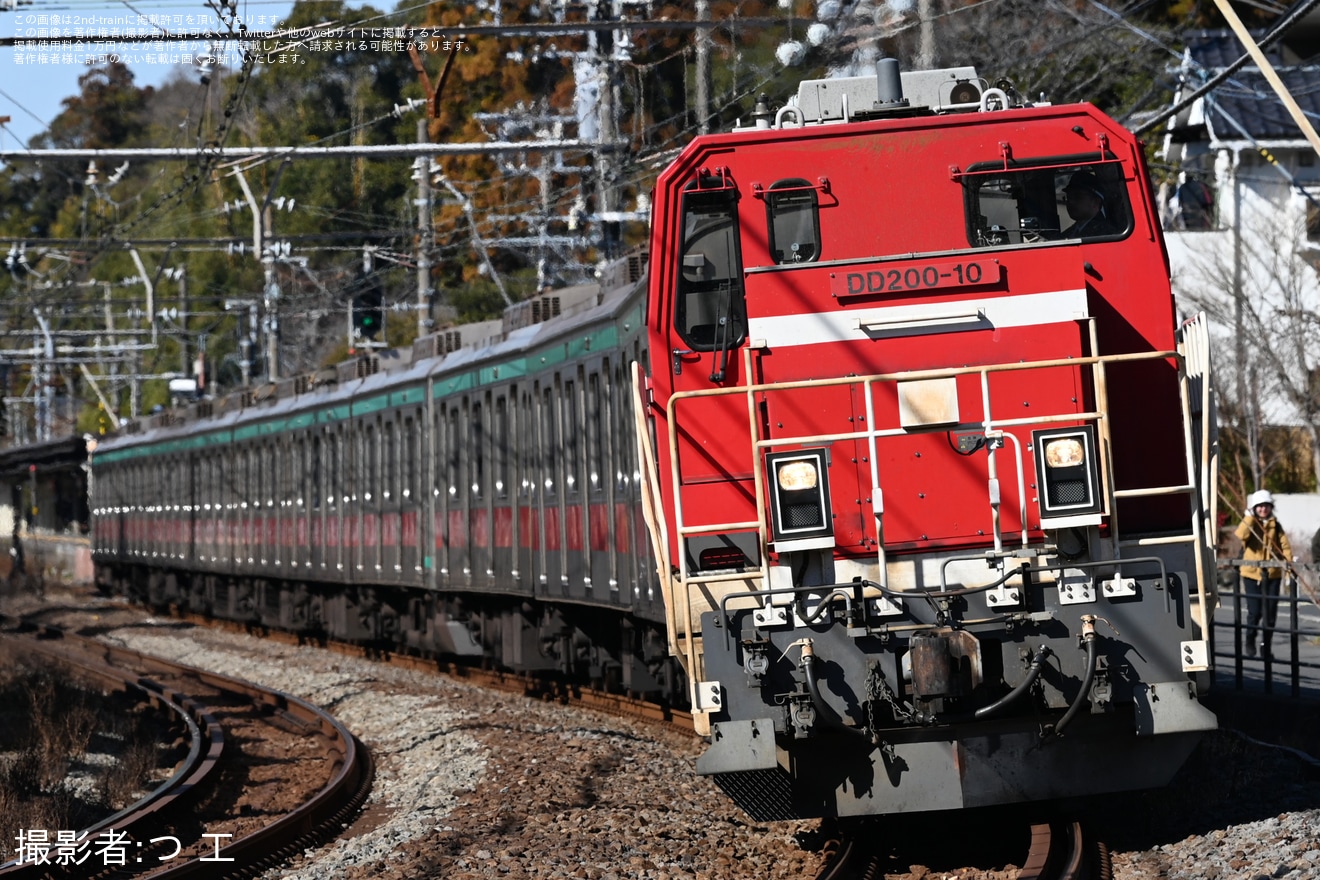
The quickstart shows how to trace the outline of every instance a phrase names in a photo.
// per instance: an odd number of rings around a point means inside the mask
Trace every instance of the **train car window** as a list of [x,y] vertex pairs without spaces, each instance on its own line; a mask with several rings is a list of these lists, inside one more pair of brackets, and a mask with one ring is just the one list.
[[396,499],[398,490],[395,482],[398,476],[398,460],[394,421],[385,421],[382,431],[383,479],[381,484],[382,492],[382,497],[386,500]]
[[430,490],[433,497],[440,497],[441,490],[445,488],[445,469],[442,465],[442,458],[445,454],[445,409],[438,403],[432,412],[432,430],[430,430],[430,449],[425,451],[425,455],[429,455],[430,465],[430,479],[432,483]]
[[818,197],[815,187],[804,179],[794,178],[777,181],[771,185],[765,194],[770,254],[777,264],[792,264],[817,260],[821,250]]
[[292,467],[288,469],[290,474],[290,482],[289,491],[284,500],[293,506],[302,507],[306,496],[304,489],[306,480],[306,445],[305,438],[301,436],[292,442],[291,449]]
[[[587,467],[588,491],[595,492],[604,488],[601,474],[603,467],[603,439],[607,429],[601,417],[601,404],[602,394],[600,373],[592,373],[588,375],[588,390],[585,400],[587,415],[585,435],[587,450]],[[608,371],[608,363],[604,368]]]
[[319,510],[321,506],[322,478],[322,437],[317,435],[312,438],[312,446],[310,468],[310,491],[313,510]]
[[492,432],[494,463],[494,493],[497,498],[503,499],[508,498],[510,457],[508,446],[509,440],[509,418],[507,398],[502,395],[495,398],[493,414]]
[[209,499],[214,509],[218,511],[223,509],[226,476],[225,465],[225,454],[221,453],[212,459],[212,472],[208,487]]
[[483,405],[479,402],[472,402],[471,407],[469,456],[470,454],[472,483],[471,489],[473,498],[481,498],[484,490],[486,477],[486,460],[485,431],[483,419]]
[[327,502],[327,508],[332,511],[337,510],[342,492],[340,484],[340,460],[339,456],[340,448],[338,433],[332,430],[327,433],[325,440],[325,469],[325,482]]
[[357,470],[362,480],[359,500],[365,502],[377,500],[381,484],[380,462],[381,452],[376,424],[364,424],[358,431],[358,445],[359,459],[363,464]]
[[521,409],[518,428],[515,439],[522,453],[519,461],[521,469],[518,494],[521,499],[531,499],[533,492],[534,478],[537,472],[538,462],[536,456],[538,446],[533,435],[535,427],[533,395],[525,391],[521,396]]
[[540,415],[541,427],[540,433],[541,441],[541,448],[544,452],[542,463],[543,484],[545,497],[554,497],[557,490],[556,476],[559,464],[559,443],[556,428],[556,400],[553,388],[548,387],[543,389],[542,403]]
[[614,384],[616,397],[612,408],[615,415],[616,425],[612,449],[616,457],[615,485],[618,492],[625,494],[629,486],[634,468],[633,459],[636,444],[625,439],[630,437],[630,420],[632,416],[631,402],[627,395],[629,388],[627,366],[620,365],[616,371]]
[[1134,226],[1121,164],[1111,158],[1096,163],[1093,153],[1089,161],[1079,161],[1080,157],[1054,157],[1018,160],[1005,169],[1003,160],[972,165],[961,177],[964,187],[968,241],[974,247],[994,247],[1074,239],[1087,240],[1115,240],[1125,237]]
[[733,348],[743,340],[746,328],[745,305],[736,207],[737,189],[722,186],[719,178],[704,178],[689,185],[682,198],[683,242],[679,257],[678,286],[675,318],[679,335],[693,350],[707,351]]
[[418,496],[418,484],[417,480],[418,462],[418,452],[416,423],[413,416],[405,417],[403,432],[403,471],[402,494],[404,499],[415,501]]
[[457,498],[462,481],[461,466],[461,440],[458,408],[452,404],[447,407],[446,446],[445,452],[446,458],[447,490],[451,499]]
[[580,488],[578,484],[579,460],[579,438],[582,430],[579,418],[579,401],[576,393],[577,383],[569,379],[563,386],[563,417],[562,430],[564,455],[565,478],[564,483],[566,493],[571,496],[576,495]]

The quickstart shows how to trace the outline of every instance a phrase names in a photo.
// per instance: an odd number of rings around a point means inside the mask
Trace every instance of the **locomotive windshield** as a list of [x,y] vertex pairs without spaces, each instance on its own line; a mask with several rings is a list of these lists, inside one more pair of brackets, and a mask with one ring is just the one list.
[[979,163],[960,176],[964,186],[968,240],[973,247],[992,247],[1071,239],[1117,239],[1126,236],[1131,229],[1131,211],[1120,163],[1114,160],[1077,162],[1075,157],[1057,157],[1017,162],[1005,168],[1003,161]]
[[745,334],[746,320],[736,209],[737,190],[720,178],[705,177],[684,191],[682,203],[683,241],[680,260],[675,318],[679,334],[692,349],[697,351],[726,350],[740,342]]

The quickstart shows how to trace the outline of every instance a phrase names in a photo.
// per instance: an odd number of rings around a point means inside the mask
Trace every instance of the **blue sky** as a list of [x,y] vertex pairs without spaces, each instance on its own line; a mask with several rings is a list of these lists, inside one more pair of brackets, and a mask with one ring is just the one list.
[[[79,93],[78,78],[88,69],[87,58],[116,51],[133,72],[138,86],[163,84],[173,73],[182,72],[196,81],[195,57],[208,51],[207,43],[181,40],[177,42],[132,44],[116,47],[101,44],[56,50],[49,48],[0,48],[0,115],[12,118],[0,131],[0,149],[17,149],[42,130],[62,109],[61,99]],[[223,30],[218,14],[198,0],[188,3],[166,0],[32,0],[31,4],[0,12],[0,37],[49,36],[52,27],[75,42],[81,34],[84,40],[103,29],[110,33],[154,33],[161,27],[173,34],[195,30]],[[293,0],[238,0],[238,13],[251,30],[269,30],[288,13]]]

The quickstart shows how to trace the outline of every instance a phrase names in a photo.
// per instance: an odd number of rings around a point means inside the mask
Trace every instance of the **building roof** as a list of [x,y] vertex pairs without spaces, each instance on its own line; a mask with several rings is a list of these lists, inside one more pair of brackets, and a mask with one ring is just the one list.
[[[1228,82],[1216,89],[1208,98],[1206,104],[1206,120],[1214,140],[1231,141],[1244,139],[1243,133],[1229,121],[1229,117],[1237,121],[1252,139],[1264,141],[1302,140],[1304,135],[1261,72],[1254,68],[1244,68]],[[1284,68],[1277,71],[1285,86],[1304,113],[1311,119],[1313,125],[1320,125],[1320,64],[1304,67]]]
[[[1204,117],[1211,141],[1264,141],[1303,140],[1304,136],[1258,67],[1252,65],[1244,67],[1204,99]],[[1230,30],[1199,31],[1189,36],[1187,46],[1188,66],[1192,72],[1188,86],[1193,89],[1200,80],[1211,76],[1233,63],[1244,53],[1242,45]],[[1320,64],[1289,65],[1287,58],[1296,54],[1285,50],[1281,42],[1262,51],[1301,108],[1316,124],[1320,124]]]

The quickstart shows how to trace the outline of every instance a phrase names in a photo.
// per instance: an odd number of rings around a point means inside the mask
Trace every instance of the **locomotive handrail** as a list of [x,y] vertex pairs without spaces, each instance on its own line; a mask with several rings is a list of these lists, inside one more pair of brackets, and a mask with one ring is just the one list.
[[[767,490],[762,450],[789,444],[865,441],[869,444],[875,512],[875,551],[881,582],[886,581],[887,563],[877,456],[877,440],[923,431],[900,426],[808,435],[764,437],[759,429],[757,396],[796,389],[848,386],[863,388],[867,425],[876,426],[873,389],[877,384],[980,375],[984,419],[923,429],[929,432],[973,430],[1012,444],[1017,481],[1021,547],[1029,546],[1025,484],[1025,461],[1020,439],[1007,428],[1088,422],[1100,424],[1102,453],[1098,460],[1105,512],[1111,524],[1113,563],[1123,564],[1123,548],[1192,542],[1200,560],[1203,553],[1196,479],[1179,484],[1114,489],[1109,438],[1106,368],[1115,364],[1169,360],[1178,368],[1183,412],[1183,430],[1189,473],[1194,469],[1191,404],[1188,398],[1187,357],[1181,349],[1066,357],[1039,361],[991,364],[777,382],[745,381],[738,385],[675,392],[665,401],[676,534],[681,542],[689,536],[721,532],[757,530],[761,543],[759,570],[705,572],[690,570],[687,551],[681,550],[662,575],[689,609],[697,585],[754,581],[769,584],[768,527],[763,499]],[[736,395],[746,395],[757,520],[689,524],[684,512],[682,475],[679,463],[678,409],[688,400]],[[990,375],[1026,370],[1079,369],[1092,368],[1096,402],[1094,410],[995,419],[990,413]],[[1117,499],[1189,495],[1193,509],[1191,534],[1123,540],[1119,536]],[[670,615],[671,638],[676,647],[681,636],[695,695],[700,653],[690,614],[679,634],[676,612]],[[995,553],[1004,553],[998,498],[990,495]],[[757,375],[755,353],[766,345],[753,340],[744,350],[744,376],[748,380]],[[1198,575],[1196,597],[1203,608],[1207,600],[1204,579]],[[994,447],[989,454],[989,479],[999,480]],[[1092,350],[1098,349],[1093,318],[1078,318],[1089,322]]]
[[[674,403],[684,399],[707,396],[720,396],[797,388],[855,384],[866,381],[907,381],[938,378],[947,378],[979,372],[1005,372],[1069,366],[1087,366],[1096,364],[1168,359],[1184,361],[1183,355],[1178,351],[1159,350],[1148,352],[1134,352],[1109,355],[1096,355],[948,368],[941,368],[781,382],[772,382],[675,392],[668,397],[667,412],[672,418]],[[1022,423],[1032,423],[1037,420],[1029,419]],[[759,347],[752,344],[749,349]]]
[[1185,485],[1153,487],[1138,489],[1114,489],[1114,497],[1141,497],[1199,491],[1195,484],[1183,484]]

